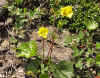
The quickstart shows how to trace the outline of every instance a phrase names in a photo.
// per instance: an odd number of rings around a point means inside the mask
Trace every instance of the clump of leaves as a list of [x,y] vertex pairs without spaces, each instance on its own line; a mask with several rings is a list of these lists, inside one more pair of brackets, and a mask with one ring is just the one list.
[[17,55],[18,57],[22,57],[29,58],[36,55],[37,51],[37,45],[35,41],[31,41],[27,42],[24,42],[19,45],[17,49]]
[[73,63],[70,61],[61,61],[60,63],[56,64],[53,65],[53,68],[55,68],[50,71],[53,71],[53,74],[55,78],[72,78],[73,76]]
[[[92,1],[82,0],[84,1],[78,0],[58,0],[54,1],[56,0],[51,0],[51,8],[52,6],[51,10],[53,7],[53,11],[51,13],[50,22],[53,23],[54,22],[53,19],[55,19],[55,23],[57,23],[54,25],[58,26],[59,22],[57,21],[64,20],[65,21],[66,19],[66,24],[65,24],[61,27],[67,27],[71,30],[79,30],[86,29],[86,23],[89,23],[89,21],[93,20],[97,22],[98,24],[100,17],[99,18],[100,14],[100,10],[99,5],[96,1]],[[68,6],[69,5],[73,6],[73,15],[71,19],[66,18],[61,16],[59,13],[60,13],[60,8],[66,6]],[[60,4],[56,5],[56,2],[55,4],[56,1]],[[53,5],[54,3],[55,5]]]
[[20,5],[22,4],[23,0],[15,0],[15,4]]
[[31,60],[25,65],[26,75],[30,76],[35,77],[40,73],[40,68],[39,70],[40,64],[41,63],[39,59],[38,58],[35,60]]
[[[76,69],[79,69],[81,73],[84,73],[84,76],[89,77],[91,77],[91,74],[89,74],[88,75],[83,72],[87,71],[85,72],[90,72],[91,73],[90,70],[87,70],[90,68],[94,66],[95,66],[96,63],[100,65],[99,62],[100,64],[99,60],[100,56],[98,56],[100,55],[96,56],[96,61],[95,59],[95,55],[94,54],[98,53],[95,48],[100,49],[100,44],[98,43],[97,42],[96,47],[94,47],[94,43],[92,41],[92,33],[89,33],[89,32],[85,30],[86,31],[78,31],[80,32],[76,35],[77,34],[70,36],[66,37],[65,42],[66,46],[68,46],[72,48],[74,52],[73,55],[74,60],[73,58],[74,64]],[[92,75],[94,75],[93,72]],[[80,77],[82,76],[80,75],[79,75]],[[69,39],[71,40],[68,40]]]

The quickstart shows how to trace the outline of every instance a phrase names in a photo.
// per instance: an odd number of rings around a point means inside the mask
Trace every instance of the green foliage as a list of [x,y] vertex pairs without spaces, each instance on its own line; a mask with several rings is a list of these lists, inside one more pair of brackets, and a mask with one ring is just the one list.
[[83,66],[82,60],[83,61],[81,58],[75,65],[76,67],[82,70]]
[[[50,78],[50,77],[52,74],[54,78],[72,78],[74,74],[73,73],[74,71],[73,66],[73,62],[76,69],[77,69],[82,73],[80,74],[84,74],[85,73],[80,71],[82,71],[89,72],[88,68],[89,69],[96,65],[99,66],[100,66],[100,55],[98,50],[100,49],[100,43],[98,42],[97,42],[95,47],[94,44],[92,41],[92,37],[93,31],[90,30],[95,30],[98,28],[100,21],[100,12],[99,3],[97,3],[97,0],[50,0],[50,4],[49,2],[50,7],[50,11],[48,12],[43,8],[41,7],[41,3],[39,7],[29,9],[24,7],[23,4],[24,0],[15,0],[14,4],[10,6],[8,6],[8,10],[10,11],[9,16],[13,16],[15,17],[14,20],[15,20],[13,25],[15,29],[16,33],[17,32],[21,34],[17,35],[21,37],[19,38],[24,38],[22,34],[18,30],[22,30],[23,33],[23,28],[24,28],[28,26],[37,26],[34,21],[41,21],[42,19],[41,15],[42,16],[48,13],[49,19],[50,24],[57,27],[58,31],[63,31],[63,28],[68,28],[68,30],[73,30],[77,31],[75,34],[69,35],[65,37],[64,36],[65,40],[64,45],[69,47],[73,49],[74,53],[73,52],[73,57],[72,62],[70,61],[61,61],[61,62],[57,64],[53,63],[52,65],[52,59],[49,64],[45,63],[45,59],[41,59],[41,57],[39,61],[36,57],[36,60],[29,62],[29,64],[25,65],[25,70],[27,75],[32,75],[33,78]],[[19,45],[16,49],[17,53],[16,53],[18,57],[32,58],[30,57],[35,56],[36,56],[37,50],[37,46],[36,41],[31,41],[27,42],[24,42]],[[73,14],[72,18],[62,17],[60,13],[60,8],[69,5],[73,6]],[[18,40],[15,39],[15,37],[11,37],[10,40],[11,43],[18,43]],[[50,36],[55,40],[57,36],[53,33],[51,31]],[[26,1],[30,2],[30,0],[25,0],[26,4],[28,2]],[[79,76],[79,78],[85,78],[78,75],[77,77]],[[44,25],[42,21],[41,25]],[[93,56],[93,54],[96,54],[96,56]],[[89,32],[87,31],[88,29],[89,31]],[[90,72],[89,75],[91,75]],[[98,72],[100,72],[99,70]],[[87,76],[85,77],[87,78]],[[47,7],[46,8],[47,10]],[[84,30],[85,29],[87,30]]]
[[81,56],[83,54],[84,50],[82,50],[80,51],[77,47],[73,47],[74,52],[73,55],[74,57]]
[[100,43],[98,41],[96,44],[96,49],[100,49]]
[[[58,63],[59,64],[53,63],[53,62],[48,65],[47,64],[43,64],[42,65],[41,60],[35,59],[37,60],[30,61],[29,64],[25,65],[26,74],[29,75],[34,76],[32,77],[36,77],[40,72],[39,78],[50,78],[49,74],[48,73],[48,72],[52,72],[52,75],[56,78],[72,78],[73,76],[73,63],[70,61],[62,61]],[[40,68],[41,66],[41,70]]]
[[[64,41],[65,46],[68,46],[70,43],[71,45],[70,44],[70,48],[71,46],[72,45],[73,49],[77,50],[74,48],[78,48],[75,46],[79,45],[80,40],[81,41],[83,42],[87,39],[84,40],[85,35],[83,31],[80,30],[78,34],[76,36],[75,34],[66,36],[65,39],[65,43]],[[74,46],[76,47],[73,47]]]
[[31,41],[27,42],[21,43],[22,44],[18,46],[17,51],[18,49],[17,56],[20,57],[24,57],[29,58],[36,55],[37,51],[37,45],[35,41]]
[[96,57],[96,63],[99,67],[100,65],[100,55],[99,53]]
[[98,23],[95,21],[91,21],[87,22],[86,26],[88,30],[96,30],[98,26]]
[[[51,0],[51,5],[52,3],[51,7],[54,8],[54,9],[56,16],[57,21],[58,20],[62,20],[62,19],[66,20],[66,26],[70,28],[68,29],[75,30],[79,30],[86,29],[87,25],[86,26],[86,22],[88,25],[89,21],[94,20],[98,23],[100,21],[98,20],[100,17],[99,18],[100,15],[100,10],[98,2],[97,4],[96,1],[92,1],[82,0],[84,1],[78,0],[60,0],[62,1],[58,0],[57,1],[59,2],[59,6],[54,5],[56,6],[52,5],[55,4],[56,4],[54,0]],[[70,19],[61,17],[60,12],[60,8],[64,6],[68,6],[66,5],[72,5],[73,7],[73,13],[74,11],[72,18]],[[59,14],[58,12],[59,10]],[[51,18],[50,20],[52,20]],[[59,22],[58,23],[59,25]]]
[[[40,7],[34,8],[34,10],[29,9],[16,6],[15,4],[20,4],[24,1],[22,0],[17,0],[14,2],[16,3],[10,6],[8,6],[8,10],[10,11],[10,16],[13,16],[15,21],[14,22],[14,26],[13,27],[17,30],[19,30],[26,26],[30,26],[32,24],[34,27],[34,20],[38,18],[39,19],[42,17],[40,16],[46,15],[44,14],[48,12],[44,10],[46,9],[42,9],[42,7],[40,10]],[[26,1],[27,1],[28,0],[26,0]],[[35,26],[36,26],[36,25],[35,24]]]
[[38,78],[49,78],[48,73],[44,73],[39,75],[41,76]]
[[38,69],[39,65],[38,61],[36,60],[29,62],[29,64],[25,66],[25,69],[28,71],[33,71],[31,72],[36,73]]
[[61,32],[64,25],[68,23],[67,22],[66,20],[61,20],[63,19],[59,20],[58,21],[57,27],[60,32]]
[[40,72],[39,65],[40,67],[40,60],[37,58],[36,60],[32,60],[26,65],[25,66],[25,70],[27,75],[30,75],[34,77]]
[[24,0],[15,0],[15,1],[17,5],[21,5],[23,1]]
[[41,74],[43,74],[48,71],[48,66],[45,66],[45,64],[41,64]]
[[83,31],[79,31],[78,39],[79,37],[79,39],[83,39],[84,38],[84,34]]
[[50,4],[51,8],[57,9],[56,8],[58,7],[56,6],[60,7],[58,6],[59,4],[62,0],[50,0]]
[[[96,64],[96,61],[94,57],[92,56],[93,57],[89,56],[94,54],[95,53],[99,53],[95,51],[97,50],[93,49],[92,34],[94,33],[89,33],[89,32],[85,30],[86,31],[82,31],[80,30],[77,34],[73,34],[73,35],[69,37],[73,40],[71,41],[70,42],[68,37],[67,36],[66,39],[65,44],[69,47],[71,47],[74,52],[73,53],[73,58],[75,67],[81,71],[79,72],[84,73],[82,72],[80,72],[85,70],[86,72],[90,72],[87,70],[86,69],[86,68],[90,68]],[[88,75],[90,77],[91,74]],[[97,64],[99,62],[98,60]],[[81,75],[78,76],[81,77]],[[87,77],[87,73],[86,76]],[[67,39],[68,38],[68,41]],[[84,67],[85,66],[87,67]]]
[[55,70],[53,72],[55,78],[72,78],[73,74],[73,66],[72,62],[68,61],[67,62],[65,61],[61,61],[60,63],[54,66],[55,68]]
[[90,67],[95,64],[95,59],[93,58],[88,58],[86,59],[87,63],[86,62],[87,67]]
[[[49,74],[48,73],[48,72],[52,72],[52,75],[56,78],[72,78],[73,76],[73,63],[70,61],[61,61],[61,62],[57,64],[53,63],[53,62],[48,65],[47,64],[43,64],[42,65],[41,60],[35,59],[37,60],[30,61],[29,64],[28,63],[25,67],[26,73],[28,75],[32,75],[30,76],[36,77],[36,74],[37,76],[40,72],[39,78],[50,78]],[[39,68],[40,66],[41,68],[42,69]]]

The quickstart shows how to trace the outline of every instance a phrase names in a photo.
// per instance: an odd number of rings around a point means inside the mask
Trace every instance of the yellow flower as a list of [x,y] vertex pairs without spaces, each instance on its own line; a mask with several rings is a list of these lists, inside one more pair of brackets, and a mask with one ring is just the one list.
[[44,38],[47,38],[48,30],[46,27],[43,27],[39,28],[38,34],[40,34],[38,35]]
[[68,6],[61,8],[61,15],[63,16],[67,16],[65,17],[71,18],[73,14],[72,7],[73,6]]

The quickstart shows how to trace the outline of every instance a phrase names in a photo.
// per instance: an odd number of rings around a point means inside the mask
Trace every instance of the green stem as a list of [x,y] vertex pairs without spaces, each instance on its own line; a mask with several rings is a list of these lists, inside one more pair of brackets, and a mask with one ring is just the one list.
[[44,61],[44,37],[43,39],[43,63]]

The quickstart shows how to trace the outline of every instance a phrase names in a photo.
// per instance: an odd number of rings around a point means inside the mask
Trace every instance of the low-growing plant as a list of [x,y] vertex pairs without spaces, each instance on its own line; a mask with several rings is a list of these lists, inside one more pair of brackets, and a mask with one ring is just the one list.
[[[50,0],[50,14],[48,15],[49,20],[48,20],[51,25],[57,27],[57,31],[51,32],[48,38],[49,29],[45,27],[44,26],[39,28],[38,35],[42,38],[40,38],[42,42],[42,57],[37,55],[37,51],[38,49],[36,41],[31,40],[33,41],[24,42],[17,46],[16,51],[17,51],[16,54],[17,57],[22,57],[26,58],[28,63],[24,65],[26,66],[25,67],[26,75],[30,75],[34,78],[71,78],[75,76],[75,77],[80,78],[94,78],[95,76],[98,77],[100,73],[100,71],[95,69],[100,68],[100,52],[99,54],[100,46],[100,42],[98,42],[94,43],[92,38],[93,38],[94,31],[98,28],[99,28],[100,18],[100,12],[99,3],[97,3],[97,0]],[[31,25],[34,26],[39,26],[34,23],[34,20],[37,20],[37,17],[40,21],[41,20],[41,16],[45,14],[47,11],[44,10],[44,7],[42,10],[41,6],[42,8],[45,4],[38,7],[33,8],[29,9],[24,7],[21,6],[23,6],[24,0],[15,0],[13,4],[14,5],[8,6],[8,10],[10,11],[10,16],[14,16],[15,17],[14,19],[15,21],[13,25],[18,36],[20,36],[21,40],[24,37],[22,33],[19,31],[24,32],[26,31],[22,29],[26,27],[27,27]],[[55,33],[58,33],[63,31],[63,28],[68,28],[68,30],[77,31],[75,34],[69,35],[65,37],[65,43],[64,41],[65,46],[72,48],[74,52],[73,55],[72,62],[70,61],[62,61],[57,64],[56,63],[52,61],[52,55],[55,42]],[[48,52],[47,58],[45,58],[45,44],[48,39],[50,42],[50,46]],[[15,39],[15,37],[11,37],[11,42],[9,43],[14,43],[14,44],[18,43],[18,40]],[[27,2],[27,0],[25,0],[26,4]],[[28,0],[29,3],[30,0]],[[35,59],[32,58],[34,57]],[[74,71],[73,69],[74,67]]]
[[[88,72],[90,74],[84,74],[84,76],[81,76],[81,73],[80,76],[81,77],[94,78],[95,76],[96,75],[92,73],[94,72],[90,70],[91,68],[95,66],[96,68],[96,65],[100,65],[99,62],[99,57],[100,59],[99,55],[96,56],[97,53],[98,55],[98,50],[95,49],[100,49],[100,44],[98,43],[97,42],[95,47],[95,42],[94,44],[92,39],[93,37],[93,32],[91,32],[84,30],[86,31],[80,31],[77,35],[73,35],[68,37],[69,36],[65,37],[67,40],[65,40],[65,46],[70,46],[74,51],[73,56],[73,60],[75,67],[75,69],[80,69],[78,70],[82,73]],[[70,41],[68,41],[69,38]],[[96,71],[95,69],[94,71]]]
[[[63,78],[61,77],[65,78],[68,77],[66,78],[71,78],[73,75],[73,64],[71,61],[65,62],[67,61],[62,61],[57,64],[54,62],[53,62],[51,57],[52,57],[53,48],[54,44],[54,37],[55,39],[54,34],[53,32],[51,36],[50,37],[50,39],[51,43],[50,41],[50,47],[48,51],[48,56],[46,59],[44,55],[45,50],[44,52],[45,46],[44,47],[45,41],[48,37],[47,34],[48,36],[48,32],[49,30],[45,27],[40,27],[38,33],[39,36],[42,37],[43,44],[42,47],[43,45],[42,52],[43,50],[42,57],[42,58],[37,56],[38,57],[34,60],[32,60],[28,63],[30,64],[25,65],[26,73],[27,75],[31,75],[33,77],[45,78],[43,77],[47,78],[51,78],[49,77],[54,76],[56,78]],[[25,42],[20,44],[16,50],[17,50],[17,56],[20,57],[24,57],[28,59],[34,56],[36,56],[37,51],[37,46],[35,41],[28,41],[30,42]]]
[[[59,24],[60,19],[62,22],[62,20],[66,21],[66,25],[65,23],[62,27],[65,27],[70,29],[71,30],[75,30],[73,31],[79,30],[86,29],[88,23],[91,23],[89,21],[93,20],[97,22],[98,24],[99,22],[100,16],[99,18],[100,14],[100,10],[99,5],[96,1],[92,1],[82,0],[84,1],[78,0],[72,0],[74,1],[70,0],[58,0],[54,1],[56,0],[51,0],[51,15],[50,20],[51,24],[54,22],[53,19],[55,20],[55,26],[58,26]],[[67,6],[72,6],[73,12],[73,17],[70,19],[60,16],[63,14],[60,14],[60,8],[65,7]],[[56,5],[56,3],[57,1],[58,3],[57,4],[59,5]],[[54,19],[55,18],[57,19]]]
[[19,45],[17,49],[18,53],[17,51],[17,56],[20,57],[30,58],[31,57],[36,55],[37,49],[37,45],[35,41],[31,41],[27,42],[24,42]]

